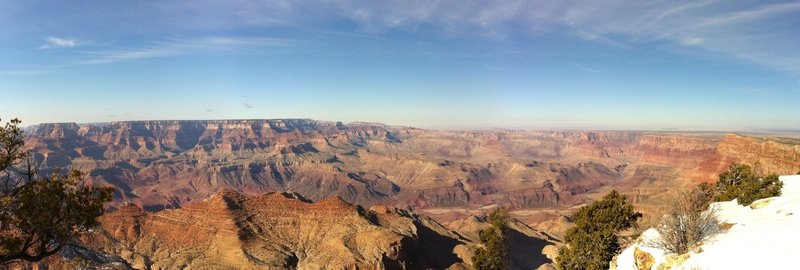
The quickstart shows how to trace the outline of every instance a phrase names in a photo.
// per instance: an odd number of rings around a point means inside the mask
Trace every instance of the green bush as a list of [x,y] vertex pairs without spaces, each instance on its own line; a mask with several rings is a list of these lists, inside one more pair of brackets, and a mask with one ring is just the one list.
[[571,218],[575,225],[566,232],[565,239],[566,245],[559,249],[559,254],[556,260],[558,268],[566,270],[581,269],[608,269],[609,262],[620,249],[619,240],[617,233],[622,230],[632,227],[642,215],[634,211],[633,206],[627,202],[627,197],[614,190],[600,200],[579,209]]
[[510,261],[508,247],[508,226],[509,218],[507,210],[503,208],[498,208],[489,215],[490,226],[480,231],[480,238],[482,246],[478,248],[472,258],[473,266],[479,270],[504,270],[510,268]]
[[60,252],[62,248],[68,245],[81,233],[91,229],[99,224],[96,218],[104,213],[104,204],[112,199],[112,189],[89,185],[83,181],[84,174],[75,170],[65,173],[58,169],[48,175],[40,175],[33,160],[25,148],[24,135],[18,119],[14,119],[0,127],[0,174],[2,178],[0,188],[0,267],[22,261],[37,262]]
[[719,180],[714,187],[715,201],[727,201],[736,199],[740,205],[748,205],[759,199],[777,196],[780,195],[783,184],[779,179],[778,175],[773,173],[766,176],[758,175],[749,165],[739,164],[732,164],[728,170],[719,175]]

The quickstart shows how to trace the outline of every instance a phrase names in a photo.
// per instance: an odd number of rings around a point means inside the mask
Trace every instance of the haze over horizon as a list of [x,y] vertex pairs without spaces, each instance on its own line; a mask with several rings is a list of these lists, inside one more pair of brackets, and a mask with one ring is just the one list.
[[548,127],[544,126],[530,127],[499,127],[495,126],[475,127],[460,127],[456,126],[438,127],[423,127],[408,125],[401,125],[378,122],[356,121],[341,121],[325,119],[297,118],[211,118],[207,119],[139,119],[80,122],[72,121],[54,122],[28,123],[24,121],[20,126],[24,128],[30,128],[45,124],[65,124],[92,125],[103,125],[112,123],[129,122],[167,122],[176,121],[180,122],[201,121],[252,121],[291,120],[301,120],[305,119],[320,122],[333,124],[339,122],[347,125],[356,124],[361,124],[385,126],[403,128],[409,128],[444,131],[500,131],[504,130],[515,131],[602,131],[638,132],[691,133],[702,133],[719,134],[724,133],[763,134],[774,134],[791,138],[800,136],[800,129],[688,129],[675,128],[643,129],[632,128],[624,129],[620,129],[597,127]]
[[309,3],[294,1],[204,1],[132,2],[123,1],[41,2],[0,0],[0,107],[0,119],[19,118],[27,125],[48,122],[97,122],[156,119],[242,119],[305,118],[347,122],[360,121],[429,128],[514,128],[682,130],[796,130],[800,125],[800,51],[796,46],[800,40],[800,3],[789,1],[619,1],[591,3],[576,1],[507,1],[503,5],[457,1],[410,1],[397,4],[340,0]]

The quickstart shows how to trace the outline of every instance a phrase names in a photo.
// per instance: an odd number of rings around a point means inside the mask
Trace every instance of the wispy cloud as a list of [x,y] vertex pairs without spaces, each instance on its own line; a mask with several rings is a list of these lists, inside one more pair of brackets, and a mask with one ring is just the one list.
[[[414,33],[421,31],[438,31],[442,36],[471,35],[503,39],[543,34],[567,34],[590,42],[628,49],[641,45],[650,46],[653,42],[694,49],[703,53],[708,52],[800,75],[800,52],[795,47],[800,41],[796,26],[800,13],[800,2],[773,3],[761,1],[738,2],[715,0],[640,1],[636,0],[616,0],[597,2],[572,0],[536,1],[507,1],[500,4],[450,0],[434,1],[414,0],[391,4],[383,2],[365,2],[352,0],[332,0],[312,9],[325,9],[313,14],[327,14],[355,22],[366,33],[386,32],[399,30]],[[297,3],[290,0],[286,11],[295,16],[302,17],[297,8],[291,8]]]
[[491,38],[507,38],[511,32],[507,31],[509,26],[521,23],[529,23],[538,19],[530,13],[536,10],[534,1],[506,1],[501,4],[482,4],[478,2],[468,2],[452,0],[434,1],[407,1],[390,4],[379,2],[370,2],[366,3],[359,1],[340,0],[328,2],[330,11],[339,16],[357,22],[365,32],[380,32],[392,29],[403,29],[416,33],[422,26],[428,30],[442,31],[447,35],[474,34]]
[[79,64],[105,64],[128,60],[159,57],[170,56],[178,54],[178,51],[168,48],[151,47],[149,48],[140,48],[126,49],[110,50],[95,52],[89,52],[88,54],[92,55],[89,60],[80,61]]
[[589,2],[575,3],[564,6],[564,13],[569,15],[562,21],[576,31],[588,33],[583,35],[585,39],[592,40],[598,37],[612,38],[616,41],[632,45],[656,42],[671,44],[680,47],[698,48],[704,51],[800,75],[800,52],[794,47],[800,40],[795,26],[800,8],[800,3],[778,3],[756,2],[743,3],[726,1],[666,1],[654,2],[619,0],[600,3]]
[[[123,46],[116,48],[107,48],[114,45],[110,42],[99,43],[91,48],[72,51],[78,60],[51,66],[28,68],[23,67],[5,70],[0,70],[0,76],[17,76],[49,74],[66,70],[75,66],[109,64],[119,62],[153,58],[170,57],[193,54],[222,53],[262,54],[274,49],[289,47],[302,43],[298,40],[264,37],[235,37],[213,36],[211,37],[177,38],[166,38],[149,42],[139,46]],[[52,38],[47,46],[38,49],[49,49],[57,46],[66,48],[75,47],[91,43],[84,41],[56,38]]]
[[173,38],[152,42],[147,45],[135,47],[84,52],[89,58],[78,63],[79,64],[89,65],[96,64],[106,64],[130,60],[175,56],[180,55],[214,52],[245,52],[243,53],[258,51],[259,49],[284,47],[299,43],[299,41],[287,39],[256,37],[204,37],[202,38],[189,38],[185,39]]
[[753,7],[750,9],[741,10],[732,12],[704,20],[703,23],[697,26],[704,27],[719,25],[728,25],[761,19],[787,13],[790,15],[800,10],[800,2],[795,2],[793,3],[789,3],[767,4],[760,6]]
[[[128,25],[148,25],[134,23],[144,17],[157,17],[159,24],[168,28],[165,32],[184,33],[198,33],[211,30],[217,33],[231,29],[291,30],[296,32],[343,33],[357,38],[378,37],[388,33],[404,32],[413,35],[420,35],[421,43],[433,38],[447,39],[454,36],[465,36],[498,40],[528,39],[538,35],[564,35],[594,43],[628,49],[660,43],[663,47],[695,50],[707,52],[800,75],[800,53],[795,46],[800,40],[796,27],[800,13],[800,2],[695,0],[655,1],[625,0],[594,1],[562,0],[480,2],[453,0],[411,0],[398,2],[343,0],[327,0],[310,4],[305,1],[282,0],[278,1],[234,0],[178,1],[157,5],[143,12],[154,12],[128,19]],[[82,64],[104,64],[130,60],[212,52],[228,52],[257,51],[264,48],[290,45],[296,41],[266,38],[220,37],[201,38],[175,38],[143,43],[87,52]],[[41,49],[74,48],[88,43],[80,40],[61,37],[48,37]]]
[[42,49],[65,48],[72,48],[90,43],[87,41],[83,41],[75,39],[62,38],[58,37],[48,37],[44,40],[46,40],[46,44],[41,45],[38,49]]
[[688,46],[699,45],[704,41],[703,38],[695,37],[688,37],[681,39],[679,42],[684,45]]
[[581,70],[592,73],[602,73],[599,70],[583,66],[578,64],[574,64],[575,66],[576,67]]
[[254,107],[250,104],[245,102],[241,104],[243,105],[242,106],[247,109],[251,109]]

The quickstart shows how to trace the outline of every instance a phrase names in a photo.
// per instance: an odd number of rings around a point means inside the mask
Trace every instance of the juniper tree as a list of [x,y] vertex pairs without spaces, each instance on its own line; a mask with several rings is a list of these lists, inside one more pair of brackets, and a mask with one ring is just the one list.
[[620,250],[618,232],[633,226],[642,215],[634,211],[633,206],[627,201],[627,197],[614,190],[601,199],[587,206],[582,207],[571,216],[574,226],[565,233],[565,241],[566,245],[559,249],[559,253],[556,261],[558,268],[563,270],[584,269],[590,270],[601,269],[608,269],[610,260]]
[[507,210],[503,208],[498,208],[489,215],[489,220],[490,226],[480,231],[480,238],[482,246],[478,248],[472,258],[473,266],[479,270],[501,270],[510,269],[511,266],[508,247],[509,243],[508,226],[509,218]]
[[56,253],[71,242],[77,234],[98,225],[96,218],[104,212],[103,204],[111,199],[112,189],[97,187],[84,184],[82,173],[75,170],[64,172],[60,169],[56,169],[49,175],[40,175],[32,158],[24,149],[24,136],[20,127],[21,121],[13,119],[0,128],[0,265],[18,261],[36,262]]
[[748,205],[756,200],[780,195],[783,184],[779,179],[778,175],[773,173],[765,176],[758,174],[748,165],[735,163],[730,166],[728,170],[719,175],[719,180],[714,187],[715,201],[726,201],[736,199],[740,205]]

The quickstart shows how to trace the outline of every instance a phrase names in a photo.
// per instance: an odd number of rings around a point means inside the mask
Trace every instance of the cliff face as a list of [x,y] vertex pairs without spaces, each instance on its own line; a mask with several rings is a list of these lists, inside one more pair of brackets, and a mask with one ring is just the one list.
[[704,135],[627,132],[470,131],[438,131],[360,123],[346,124],[300,119],[269,120],[143,121],[90,124],[44,124],[28,129],[28,145],[45,169],[68,166],[88,172],[90,181],[115,185],[119,206],[132,201],[147,210],[174,208],[192,201],[202,200],[222,188],[230,188],[246,194],[289,191],[298,193],[314,201],[337,195],[349,202],[365,206],[385,204],[423,208],[440,207],[477,207],[494,203],[507,204],[516,208],[556,207],[573,205],[582,201],[581,194],[605,187],[612,186],[640,197],[641,201],[671,188],[713,179],[732,162],[760,163],[767,170],[783,173],[800,170],[797,142],[780,139],[762,139],[733,135]]
[[453,253],[455,247],[465,248],[466,241],[435,222],[406,211],[386,207],[367,210],[333,197],[314,203],[292,193],[271,193],[258,196],[245,196],[230,190],[223,190],[204,201],[188,204],[181,209],[147,213],[132,205],[100,217],[102,227],[82,237],[80,241],[91,249],[122,258],[127,264],[138,269],[175,269],[179,268],[202,269],[424,269],[431,268],[440,269],[463,266],[463,260]]
[[649,134],[642,137],[633,148],[632,153],[642,162],[685,169],[692,169],[699,163],[706,159],[713,154],[719,141],[718,139],[713,139],[693,137],[677,135],[659,135]]
[[716,179],[718,172],[726,169],[731,163],[735,162],[751,164],[757,167],[764,172],[768,172],[787,175],[797,173],[800,169],[800,140],[796,139],[774,138],[761,139],[731,134],[727,134],[722,139],[712,155],[706,160],[700,164],[698,172],[698,179],[709,181]]
[[337,162],[337,155],[348,153],[337,149],[344,146],[353,149],[372,137],[384,138],[387,134],[386,130],[375,127],[355,127],[341,131],[334,123],[322,123],[310,120],[233,120],[229,121],[166,121],[120,122],[100,125],[44,124],[32,130],[28,144],[45,167],[68,166],[89,172],[89,176],[93,181],[112,184],[119,190],[119,200],[137,202],[149,209],[171,208],[190,201],[204,198],[223,187],[230,187],[249,193],[272,191],[295,190],[315,199],[338,195],[352,202],[368,204],[384,201],[400,190],[397,186],[384,178],[343,169]]

